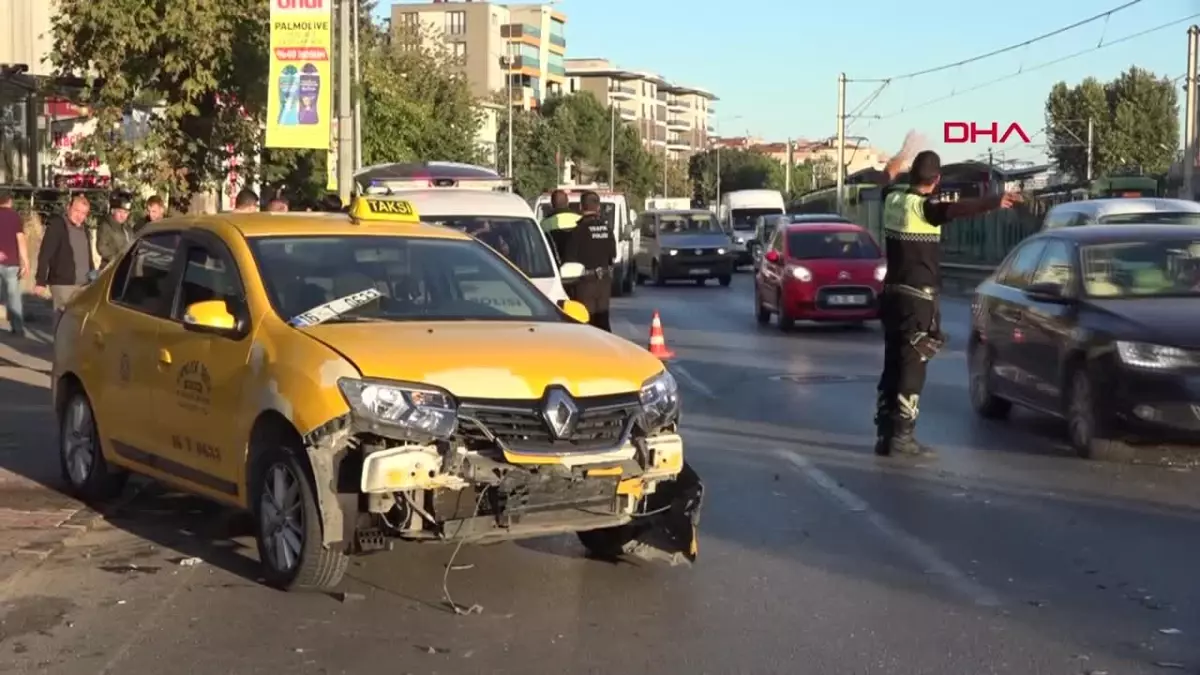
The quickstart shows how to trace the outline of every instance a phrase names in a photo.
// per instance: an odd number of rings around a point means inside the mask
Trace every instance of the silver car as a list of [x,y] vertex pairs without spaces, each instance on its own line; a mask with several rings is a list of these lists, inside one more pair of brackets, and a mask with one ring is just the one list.
[[1043,230],[1080,226],[1092,224],[1165,224],[1200,225],[1200,203],[1178,199],[1140,198],[1112,198],[1066,202],[1053,207],[1047,214],[1042,225]]

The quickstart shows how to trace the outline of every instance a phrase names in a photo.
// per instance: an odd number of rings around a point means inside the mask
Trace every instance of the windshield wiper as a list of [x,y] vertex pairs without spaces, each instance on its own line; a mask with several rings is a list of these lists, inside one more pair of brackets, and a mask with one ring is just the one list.
[[380,298],[384,294],[375,288],[369,288],[331,301],[312,308],[291,318],[287,324],[297,328],[314,326],[334,319],[346,313]]

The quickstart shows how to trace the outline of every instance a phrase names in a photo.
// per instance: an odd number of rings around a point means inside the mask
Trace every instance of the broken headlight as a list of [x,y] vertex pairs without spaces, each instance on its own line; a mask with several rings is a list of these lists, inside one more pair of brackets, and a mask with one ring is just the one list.
[[449,439],[456,430],[457,424],[456,404],[448,392],[439,389],[416,384],[378,380],[343,378],[339,380],[339,388],[357,419],[380,431],[390,429],[442,439]]
[[668,371],[664,371],[646,381],[642,386],[639,395],[642,408],[642,428],[648,432],[654,432],[668,425],[676,420],[680,411],[680,401],[679,390],[676,380]]

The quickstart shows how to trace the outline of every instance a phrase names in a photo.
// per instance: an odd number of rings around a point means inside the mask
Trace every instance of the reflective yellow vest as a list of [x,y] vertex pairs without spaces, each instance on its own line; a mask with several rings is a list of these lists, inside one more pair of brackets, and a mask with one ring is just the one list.
[[927,196],[917,193],[896,191],[889,194],[885,199],[883,218],[884,233],[885,237],[906,241],[929,242],[937,243],[941,241],[941,227],[928,222],[925,218],[923,209]]
[[541,229],[547,233],[557,230],[563,230],[575,228],[581,216],[572,212],[563,212],[544,218],[541,222]]

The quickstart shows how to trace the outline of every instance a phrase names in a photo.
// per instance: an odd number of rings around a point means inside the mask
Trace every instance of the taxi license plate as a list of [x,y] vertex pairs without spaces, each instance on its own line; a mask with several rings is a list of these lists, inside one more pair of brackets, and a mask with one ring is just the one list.
[[866,297],[859,295],[833,295],[829,297],[829,305],[848,306],[860,306],[866,304]]
[[710,270],[706,268],[693,268],[688,272],[692,275],[697,276],[702,275],[706,275],[710,274]]

